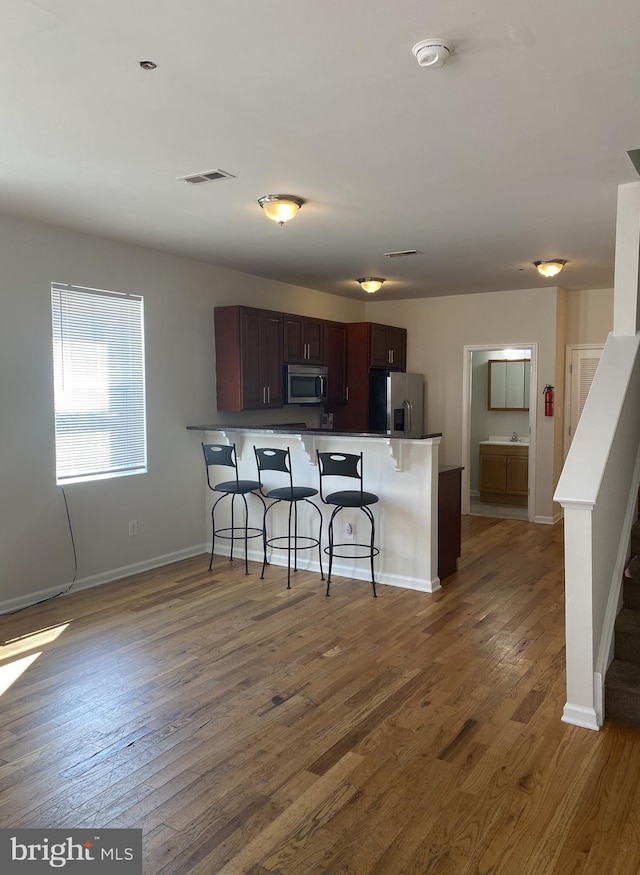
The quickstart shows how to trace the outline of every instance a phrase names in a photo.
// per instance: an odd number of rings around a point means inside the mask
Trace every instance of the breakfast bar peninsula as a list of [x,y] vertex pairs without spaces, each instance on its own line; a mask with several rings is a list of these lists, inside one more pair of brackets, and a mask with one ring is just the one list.
[[[205,443],[235,444],[240,478],[257,478],[254,447],[290,448],[294,484],[319,488],[316,452],[363,453],[364,489],[378,494],[379,502],[374,507],[376,526],[376,541],[381,553],[376,559],[376,582],[427,592],[440,590],[438,571],[438,456],[441,433],[398,438],[381,433],[359,433],[309,428],[296,424],[284,426],[264,427],[215,424],[188,426]],[[334,562],[333,575],[368,580],[370,569],[367,561],[342,558]],[[367,536],[364,516],[354,509],[342,515],[340,524],[344,529],[349,522],[354,543]],[[298,568],[319,571],[316,551],[303,551],[298,558]],[[249,544],[249,559],[262,562],[261,545],[257,539]],[[314,524],[301,507],[298,530],[303,533]],[[275,550],[268,560],[275,564],[286,564],[286,556]],[[268,472],[263,472],[264,493],[283,482],[269,482]],[[207,493],[205,511],[210,539],[211,497]],[[287,528],[283,508],[281,517],[269,522],[283,531]],[[332,509],[318,502],[325,521],[324,532]],[[216,553],[228,554],[228,542],[219,545],[216,539]],[[256,515],[252,523],[259,526],[257,501],[249,512]],[[349,488],[347,483],[335,488]]]

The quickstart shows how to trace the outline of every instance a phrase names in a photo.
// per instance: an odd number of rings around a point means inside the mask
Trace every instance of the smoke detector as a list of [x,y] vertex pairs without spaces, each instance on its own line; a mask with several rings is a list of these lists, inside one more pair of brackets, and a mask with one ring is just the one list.
[[441,38],[424,39],[413,46],[412,52],[421,67],[441,67],[445,65],[450,56],[453,52],[453,44],[448,40]]

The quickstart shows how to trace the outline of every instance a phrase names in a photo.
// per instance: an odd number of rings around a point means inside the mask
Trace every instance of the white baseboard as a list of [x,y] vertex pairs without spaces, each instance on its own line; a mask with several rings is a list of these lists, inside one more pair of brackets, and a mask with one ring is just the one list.
[[562,517],[555,517],[535,515],[532,522],[539,524],[553,525]]
[[[438,577],[432,580],[408,577],[400,575],[386,574],[375,569],[376,583],[404,588],[429,593],[435,592],[442,588]],[[332,568],[332,575],[370,582],[370,566],[368,560],[362,560],[356,565],[347,565],[334,560]],[[298,558],[298,569],[302,571],[311,571],[319,574],[320,569],[317,559],[317,550],[311,550],[311,556],[300,554]],[[286,551],[277,550],[269,553],[269,564],[281,567],[287,567]],[[250,546],[248,553],[249,561],[262,563],[263,555],[261,551]],[[215,556],[229,557],[230,552],[230,546],[226,544],[220,545],[216,544]],[[242,545],[239,550],[234,550],[234,558],[244,559],[244,550]],[[328,566],[328,557],[323,556],[323,569],[326,577]],[[206,549],[210,555],[211,549],[210,543]]]
[[571,704],[567,702],[564,707],[563,711],[562,722],[597,731],[601,728],[598,722],[597,715],[595,709]]
[[74,592],[98,586],[136,574],[179,561],[204,553],[206,549],[205,545],[199,545],[170,553],[87,577],[76,580],[73,584],[69,583],[27,594],[0,602],[0,615],[14,612],[66,593],[67,590]]
[[[211,546],[205,544],[191,547],[76,580],[73,584],[69,583],[26,594],[0,602],[0,615],[9,614],[66,593],[92,588],[202,554],[210,554]],[[439,578],[428,580],[397,575],[388,575],[376,573],[376,583],[431,593],[441,589]],[[370,582],[370,572],[368,563],[363,562],[361,567],[344,565],[334,562],[331,574]],[[319,572],[319,565],[317,561],[308,557],[298,557],[298,569]],[[273,551],[269,558],[270,565],[286,566],[286,554]],[[248,555],[250,561],[262,563],[262,551],[250,548]],[[225,544],[220,550],[216,549],[216,556],[229,556],[229,549]],[[243,557],[244,553],[241,548],[236,554],[238,558]]]

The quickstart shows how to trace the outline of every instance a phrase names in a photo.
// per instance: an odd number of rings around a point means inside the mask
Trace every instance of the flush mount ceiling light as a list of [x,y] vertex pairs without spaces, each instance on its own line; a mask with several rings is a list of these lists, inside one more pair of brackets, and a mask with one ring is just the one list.
[[400,250],[387,252],[383,253],[385,257],[391,258],[402,257],[419,254],[419,250],[415,249],[409,249],[405,250]]
[[264,196],[258,199],[259,204],[268,218],[276,222],[281,226],[296,215],[301,206],[306,202],[297,196],[278,194]]
[[412,47],[412,52],[421,67],[435,67],[443,67],[453,52],[453,44],[448,40],[441,38],[431,38],[420,41]]
[[384,278],[374,277],[364,277],[357,280],[357,281],[365,292],[372,294],[378,291],[386,280]]
[[549,260],[539,260],[532,263],[537,267],[539,273],[546,278],[551,278],[557,275],[568,261],[564,259],[553,259]]

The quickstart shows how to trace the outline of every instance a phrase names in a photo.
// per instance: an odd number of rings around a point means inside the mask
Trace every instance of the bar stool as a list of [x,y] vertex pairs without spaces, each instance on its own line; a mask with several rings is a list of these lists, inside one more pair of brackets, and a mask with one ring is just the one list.
[[[292,551],[294,556],[294,571],[297,571],[297,551],[318,547],[321,578],[324,582],[321,541],[322,535],[322,514],[319,507],[309,499],[319,493],[317,489],[304,486],[294,486],[291,465],[290,449],[260,448],[254,446],[259,479],[262,479],[262,471],[282,472],[288,475],[289,485],[270,489],[265,496],[273,502],[265,509],[263,521],[264,538],[263,543],[264,549],[261,579],[263,579],[267,561],[267,547],[274,549],[287,549],[287,589],[291,588],[290,582],[291,572],[291,557]],[[315,509],[320,517],[318,538],[298,534],[298,504],[302,500]],[[271,509],[281,502],[289,502],[287,534],[267,538],[267,516]]]
[[[233,561],[233,549],[236,532],[243,532],[245,549],[245,573],[248,574],[248,538],[264,537],[264,529],[248,526],[248,509],[246,495],[251,494],[256,496],[260,501],[263,507],[263,521],[266,507],[264,500],[260,492],[262,484],[257,480],[239,479],[236,450],[236,445],[216,444],[202,444],[205,463],[208,489],[222,494],[214,501],[211,512],[212,522],[212,544],[209,571],[212,567],[216,535],[221,538],[231,540],[230,561]],[[215,511],[218,504],[222,499],[231,495],[231,527],[215,528]],[[234,468],[236,479],[212,484],[210,476],[210,466],[222,466]],[[234,513],[234,501],[239,494],[242,498],[245,510],[244,526],[235,526]]]
[[[323,551],[329,555],[329,567],[326,596],[329,596],[333,557],[355,559],[370,558],[373,596],[377,598],[374,574],[374,557],[379,554],[379,550],[375,545],[375,522],[370,506],[379,501],[378,495],[363,490],[363,454],[353,454],[315,451],[317,455],[320,485],[320,498],[326,504],[335,506],[330,518],[328,531],[329,545]],[[334,542],[334,521],[338,513],[346,508],[356,508],[361,510],[370,521],[370,543]],[[352,489],[333,492],[325,496],[323,488],[324,477],[350,477],[359,481],[359,489]],[[347,548],[363,548],[367,551],[359,555],[336,552],[336,548]]]

